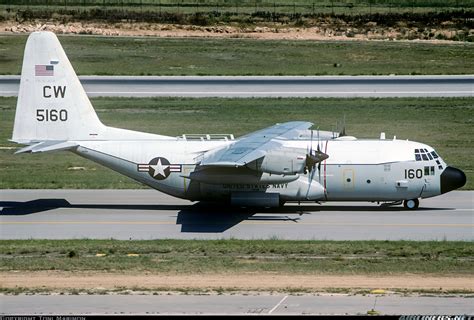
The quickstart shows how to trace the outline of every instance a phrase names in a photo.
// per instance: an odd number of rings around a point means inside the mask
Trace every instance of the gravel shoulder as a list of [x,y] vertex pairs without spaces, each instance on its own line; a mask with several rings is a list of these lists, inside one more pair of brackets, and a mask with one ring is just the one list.
[[349,291],[353,289],[364,289],[368,290],[379,289],[402,291],[404,290],[418,292],[474,292],[474,276],[453,276],[445,277],[437,275],[385,275],[375,276],[353,275],[302,275],[258,273],[252,274],[205,274],[183,275],[161,274],[132,274],[89,272],[64,272],[60,271],[12,272],[0,272],[1,284],[0,288],[4,291],[8,289],[24,289],[65,290],[69,289],[82,290],[106,290],[129,289],[155,290],[159,291],[168,290],[180,290],[187,289],[203,291],[207,290],[278,291],[286,290],[291,291],[302,291],[306,292],[329,291],[336,289],[345,289]]
[[[72,34],[114,36],[126,36],[133,37],[142,36],[172,38],[242,38],[266,40],[295,40],[334,41],[400,40],[404,41],[445,44],[463,44],[463,42],[450,40],[456,36],[458,31],[448,27],[430,30],[430,36],[426,36],[424,29],[414,28],[391,28],[382,27],[375,25],[356,33],[349,26],[344,32],[338,31],[340,26],[287,27],[277,26],[272,27],[262,26],[242,27],[230,25],[206,26],[172,24],[132,23],[117,23],[113,24],[97,22],[74,22],[63,24],[57,22],[41,21],[22,23],[7,20],[0,23],[0,33],[7,34],[28,34],[35,31],[51,31],[57,34]],[[474,34],[474,30],[470,30],[469,35]]]

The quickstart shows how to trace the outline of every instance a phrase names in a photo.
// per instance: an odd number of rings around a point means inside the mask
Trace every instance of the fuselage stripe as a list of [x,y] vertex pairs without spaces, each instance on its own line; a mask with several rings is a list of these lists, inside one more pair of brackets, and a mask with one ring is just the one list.
[[[149,171],[150,167],[150,165],[148,164],[138,164],[137,166],[137,170],[140,172],[145,172]],[[182,166],[181,165],[173,164],[174,165],[169,165],[170,172],[181,172],[182,168]]]

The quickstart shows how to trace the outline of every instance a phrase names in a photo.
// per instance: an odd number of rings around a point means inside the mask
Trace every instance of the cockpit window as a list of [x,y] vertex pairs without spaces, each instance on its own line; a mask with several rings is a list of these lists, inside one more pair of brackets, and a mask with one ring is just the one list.
[[439,158],[435,151],[430,152],[426,149],[425,148],[421,149],[415,149],[415,157],[416,161],[428,161],[433,160]]

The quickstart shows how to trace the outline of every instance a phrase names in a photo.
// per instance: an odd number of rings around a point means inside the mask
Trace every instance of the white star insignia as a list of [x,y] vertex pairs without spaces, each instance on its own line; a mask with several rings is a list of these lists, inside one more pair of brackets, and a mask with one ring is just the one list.
[[166,175],[164,171],[165,170],[170,166],[166,165],[162,165],[161,160],[161,159],[159,159],[156,165],[150,165],[150,166],[154,171],[153,177],[157,177],[155,176],[160,175],[163,177],[166,177]]

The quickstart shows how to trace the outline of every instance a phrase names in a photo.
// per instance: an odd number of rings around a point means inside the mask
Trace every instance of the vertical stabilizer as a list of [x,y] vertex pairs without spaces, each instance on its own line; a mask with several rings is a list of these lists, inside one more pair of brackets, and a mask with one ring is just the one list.
[[99,136],[106,128],[99,120],[76,74],[55,34],[51,32],[32,32],[29,37],[26,44],[22,69],[20,86],[15,118],[12,140],[16,142],[29,144],[33,142],[42,141],[89,140]]

